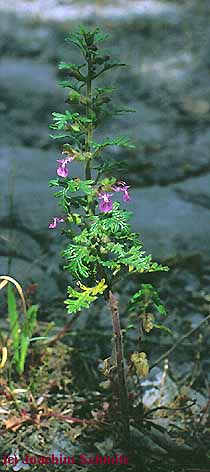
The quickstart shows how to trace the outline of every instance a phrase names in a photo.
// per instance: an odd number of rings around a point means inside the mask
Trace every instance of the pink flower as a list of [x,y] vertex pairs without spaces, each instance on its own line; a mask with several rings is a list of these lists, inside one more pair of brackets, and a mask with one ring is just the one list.
[[55,217],[54,217],[52,222],[49,224],[49,228],[51,229],[55,229],[56,228],[58,223],[64,222],[64,219],[63,218]]
[[68,175],[68,169],[67,165],[76,157],[74,156],[69,157],[64,159],[57,160],[58,164],[57,173],[58,176],[66,178]]
[[113,204],[110,198],[113,194],[111,194],[103,192],[99,194],[99,199],[102,201],[99,204],[99,208],[101,212],[108,212],[112,210],[113,206]]
[[129,190],[130,186],[126,185],[126,183],[122,181],[121,181],[117,183],[119,184],[112,187],[112,189],[116,192],[123,192],[123,201],[126,202],[130,201],[131,199],[130,194],[129,196],[128,188]]

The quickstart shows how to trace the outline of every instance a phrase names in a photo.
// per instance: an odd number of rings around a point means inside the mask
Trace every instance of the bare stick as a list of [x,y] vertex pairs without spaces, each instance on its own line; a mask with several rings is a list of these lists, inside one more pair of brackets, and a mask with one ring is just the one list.
[[177,347],[180,344],[187,338],[196,332],[203,324],[210,319],[210,313],[206,318],[194,328],[193,328],[177,340],[173,346],[163,354],[151,365],[150,370],[161,362],[171,354]]
[[48,345],[51,346],[53,345],[63,337],[72,326],[77,319],[80,315],[80,312],[77,312],[68,322],[61,331],[52,338],[49,340],[47,342]]
[[112,319],[114,338],[115,354],[115,358],[117,370],[118,383],[119,401],[120,405],[121,421],[123,429],[123,434],[126,442],[129,446],[130,433],[129,426],[129,414],[128,401],[127,386],[126,381],[124,360],[123,343],[122,330],[121,332],[119,312],[117,301],[111,290],[109,292],[109,302],[112,315]]

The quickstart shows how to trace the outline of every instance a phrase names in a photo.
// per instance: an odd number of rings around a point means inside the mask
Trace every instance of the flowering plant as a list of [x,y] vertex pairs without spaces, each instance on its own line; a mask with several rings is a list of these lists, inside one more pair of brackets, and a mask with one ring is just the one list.
[[[106,149],[111,146],[134,147],[127,136],[108,138],[98,144],[94,139],[94,132],[105,118],[123,111],[112,108],[110,96],[113,88],[93,87],[93,81],[112,68],[125,66],[125,64],[111,62],[109,57],[98,47],[107,37],[97,27],[93,32],[81,27],[75,33],[68,36],[67,41],[78,47],[84,62],[79,65],[61,62],[58,69],[66,72],[68,79],[60,83],[68,92],[67,103],[78,108],[77,112],[53,113],[53,125],[50,127],[58,132],[51,138],[63,140],[62,159],[58,160],[57,179],[50,181],[50,186],[62,188],[55,195],[63,212],[59,217],[54,217],[48,228],[55,229],[59,223],[66,223],[65,234],[69,241],[62,253],[66,261],[65,267],[71,274],[74,285],[68,287],[68,297],[65,302],[69,314],[73,314],[83,309],[87,309],[101,295],[110,305],[112,316],[114,346],[112,360],[117,372],[119,403],[124,434],[128,440],[129,434],[129,417],[122,335],[117,300],[113,293],[117,280],[123,278],[127,272],[140,273],[158,271],[168,269],[153,262],[150,255],[145,255],[138,235],[132,232],[129,222],[131,213],[121,207],[119,201],[114,201],[115,196],[127,204],[131,200],[129,183],[117,179],[112,173],[119,168],[120,163],[104,157]],[[71,164],[72,160],[79,161],[84,168],[84,180],[71,175]],[[132,358],[139,367],[142,358],[145,365],[145,356],[137,353]],[[134,301],[136,306],[140,292],[138,291]]]

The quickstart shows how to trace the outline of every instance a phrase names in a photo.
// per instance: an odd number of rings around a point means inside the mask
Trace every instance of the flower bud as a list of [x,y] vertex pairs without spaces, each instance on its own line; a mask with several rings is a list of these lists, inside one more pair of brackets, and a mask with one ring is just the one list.
[[74,78],[80,81],[84,81],[84,79],[82,75],[81,75],[79,71],[75,70],[71,70],[69,71],[68,72],[69,76]]
[[94,44],[93,44],[89,46],[89,50],[90,49],[94,51],[97,51],[98,49],[96,45]]
[[88,97],[84,96],[80,96],[80,98],[79,103],[83,105],[86,105],[91,103],[91,101]]
[[135,367],[137,374],[141,377],[146,377],[148,374],[149,370],[149,366],[146,354],[145,352],[139,352],[141,353],[135,352],[131,355],[131,360]]
[[84,35],[86,44],[88,45],[86,46],[90,46],[89,47],[93,45],[94,39],[94,34],[89,33],[85,33]]
[[79,132],[80,130],[80,128],[78,124],[71,124],[73,125],[68,124],[70,125],[65,125],[64,130],[66,131],[70,131]]
[[98,56],[93,59],[93,63],[101,65],[105,62],[104,56]]
[[102,96],[97,97],[96,104],[99,105],[106,103],[109,103],[111,101],[110,97],[104,95],[100,95]]
[[110,241],[108,236],[105,236],[101,238],[101,242],[106,244],[107,243]]
[[145,331],[146,332],[148,333],[152,330],[154,326],[154,315],[151,313],[145,313],[141,316],[142,318],[143,323],[143,327]]
[[105,247],[101,246],[100,249],[100,253],[102,254],[106,254],[107,253],[107,249]]
[[68,95],[68,100],[72,103],[79,103],[80,99],[80,93],[76,91],[71,91]]

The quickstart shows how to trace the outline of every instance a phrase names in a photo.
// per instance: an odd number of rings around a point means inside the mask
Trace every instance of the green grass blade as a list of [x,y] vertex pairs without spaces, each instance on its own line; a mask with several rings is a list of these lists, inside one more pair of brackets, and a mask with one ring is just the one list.
[[20,375],[24,372],[25,362],[31,337],[36,325],[37,313],[38,309],[38,305],[32,305],[27,311],[27,316],[24,321],[20,342],[20,349],[19,370]]
[[9,322],[14,351],[14,356],[13,356],[16,366],[18,365],[19,361],[19,352],[20,336],[19,323],[18,318],[19,320],[19,314],[18,314],[16,301],[12,286],[9,282],[8,287],[8,292],[7,296],[8,304],[8,308]]

